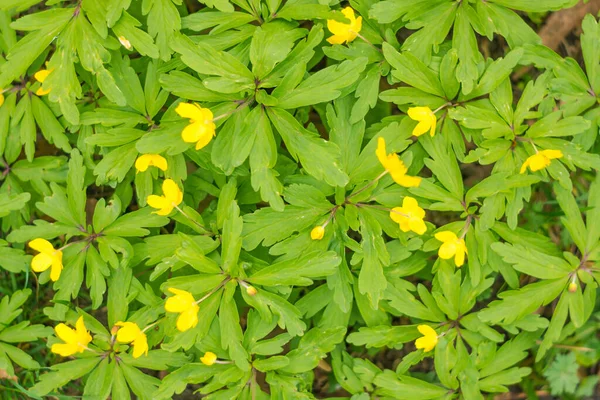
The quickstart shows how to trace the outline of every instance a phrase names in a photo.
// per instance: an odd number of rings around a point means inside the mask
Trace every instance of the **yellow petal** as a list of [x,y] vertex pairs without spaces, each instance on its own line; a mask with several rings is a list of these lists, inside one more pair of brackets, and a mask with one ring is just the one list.
[[194,307],[188,309],[180,314],[177,320],[176,326],[179,331],[184,332],[196,326],[198,322],[198,316],[199,308],[196,304]]
[[534,172],[545,168],[550,165],[551,161],[541,153],[539,153],[529,158],[531,159],[530,160],[530,164],[529,168]]
[[430,121],[430,117],[432,113],[431,109],[428,107],[410,107],[407,112],[408,116],[412,119],[416,121]]
[[541,153],[546,157],[549,159],[556,159],[561,158],[563,157],[563,153],[559,150],[543,150],[539,153]]
[[430,122],[428,121],[423,120],[416,125],[412,132],[413,137],[414,136],[420,136],[429,130],[430,130],[431,126]]
[[150,165],[151,159],[151,155],[146,154],[139,157],[138,157],[135,163],[135,167],[137,171],[141,172],[145,172],[148,168]]
[[166,179],[163,183],[162,188],[165,198],[173,205],[177,206],[182,202],[183,198],[183,194],[176,183],[171,179]]
[[52,260],[52,266],[50,274],[50,279],[54,282],[56,282],[60,277],[63,268],[62,259],[62,252],[58,252],[61,253],[61,257],[54,257]]
[[163,157],[159,155],[154,155],[153,157],[152,164],[163,171],[165,171],[168,169],[168,165],[167,160]]
[[63,323],[59,323],[54,329],[57,337],[64,341],[66,343],[76,344],[77,342],[77,335],[75,330],[69,327]]
[[52,91],[49,89],[43,89],[41,86],[40,89],[39,87],[35,93],[38,96],[43,96],[48,94]]
[[39,82],[43,83],[45,81],[52,71],[53,70],[40,70],[34,74],[35,79]]
[[[168,312],[173,312],[180,313],[188,310],[193,307],[195,301],[192,295],[189,292],[176,290],[180,292],[174,296],[168,298],[165,303],[165,310]],[[171,291],[173,289],[168,289]]]
[[421,178],[419,177],[415,177],[407,175],[398,176],[398,177],[394,174],[392,174],[392,178],[396,181],[395,182],[404,187],[417,187],[419,186],[421,182]]
[[5,98],[3,94],[4,93],[0,93],[0,108],[3,105]]
[[92,340],[92,338],[85,325],[83,317],[84,316],[80,316],[76,322],[76,331],[77,339],[79,344],[84,347],[88,345]]
[[390,218],[395,222],[400,224],[402,222],[407,220],[407,215],[406,210],[402,207],[394,207],[390,212]]
[[40,253],[33,257],[33,258],[31,262],[31,267],[33,271],[38,272],[42,272],[48,269],[52,264],[54,260],[53,257],[45,253]]
[[430,135],[432,138],[435,134],[436,129],[437,119],[433,113],[432,114],[430,124],[431,128],[430,131]]
[[152,195],[148,196],[146,200],[148,205],[149,205],[154,208],[161,209],[166,208],[164,207],[169,207],[170,203],[164,196],[163,196]]
[[28,246],[34,250],[35,250],[42,253],[47,253],[45,254],[51,255],[55,250],[51,243],[50,242],[46,240],[41,238],[37,238],[29,242]]
[[433,236],[438,240],[444,242],[446,242],[453,241],[458,239],[457,235],[454,232],[450,231],[440,231],[442,232],[438,232]]
[[439,257],[443,259],[449,259],[453,257],[456,253],[457,251],[457,247],[455,243],[456,242],[444,242],[440,247],[438,253]]
[[202,118],[203,114],[199,105],[195,104],[186,103],[182,102],[183,103],[179,103],[175,110],[178,115],[184,118],[187,118],[193,121],[198,121]]
[[376,155],[381,164],[383,165],[385,169],[387,169],[386,164],[387,164],[387,160],[386,145],[385,140],[383,137],[379,137],[378,140],[378,145],[376,151]]
[[195,149],[200,150],[209,144],[212,139],[215,135],[215,124],[210,124],[213,126],[208,126],[206,129],[202,130],[200,134],[196,143]]
[[63,357],[68,357],[78,352],[80,348],[81,347],[76,344],[64,343],[56,343],[58,344],[53,344],[51,347],[51,352],[57,354],[58,354]]
[[464,244],[460,245],[457,245],[456,247],[455,264],[457,267],[461,267],[464,263],[465,259],[465,255],[466,249],[464,245]]
[[425,336],[437,336],[437,332],[431,327],[429,325],[421,324],[422,325],[418,325],[417,328],[420,333]]
[[425,233],[427,229],[425,222],[420,218],[412,218],[409,220],[410,230],[418,234],[419,235],[421,235]]
[[148,353],[148,347],[147,338],[145,334],[140,332],[140,333],[135,339],[132,343],[133,347],[133,356],[134,358],[138,358],[143,355],[147,355]]
[[117,341],[121,343],[129,343],[135,340],[141,333],[140,329],[136,323],[128,322],[123,322],[119,321],[114,325],[121,326],[117,333]]
[[522,165],[520,170],[520,174],[522,174],[526,172],[526,170],[530,163],[530,159],[528,158]]
[[202,122],[193,122],[185,127],[182,131],[182,138],[184,142],[189,143],[195,143],[200,139],[202,131]]

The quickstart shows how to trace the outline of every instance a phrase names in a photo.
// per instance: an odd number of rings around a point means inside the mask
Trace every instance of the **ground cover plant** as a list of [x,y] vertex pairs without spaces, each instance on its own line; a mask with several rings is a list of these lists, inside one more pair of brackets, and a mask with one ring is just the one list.
[[278,0],[0,0],[0,397],[4,399],[309,399],[313,398],[398,399],[586,398],[598,393],[600,310],[596,296],[600,279],[600,139],[600,27],[595,13],[582,12],[573,35],[562,39],[578,49],[569,58],[563,50],[546,47],[537,31],[553,14],[578,9],[599,11],[593,4],[567,0]]

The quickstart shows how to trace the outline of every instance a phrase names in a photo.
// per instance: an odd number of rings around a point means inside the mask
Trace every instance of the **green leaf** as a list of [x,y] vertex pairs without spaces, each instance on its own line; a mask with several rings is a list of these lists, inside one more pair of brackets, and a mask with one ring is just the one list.
[[18,194],[14,195],[3,193],[0,194],[0,217],[4,217],[14,210],[18,210],[22,209],[29,200],[30,200],[31,196],[28,192]]
[[171,50],[169,46],[176,36],[176,34],[181,28],[181,20],[179,12],[173,3],[180,5],[182,0],[144,0],[142,7],[142,13],[147,16],[148,32],[151,37],[155,38],[161,60],[168,61],[171,57]]
[[383,272],[383,266],[389,263],[389,255],[386,251],[382,237],[382,233],[380,225],[369,213],[365,212],[361,209],[359,212],[359,218],[361,225],[361,232],[362,240],[361,244],[363,252],[363,261],[359,276],[358,285],[360,292],[368,297],[372,309],[377,309],[381,298],[385,289],[388,284]]
[[252,63],[252,71],[255,77],[260,80],[269,74],[277,64],[284,60],[291,51],[295,41],[303,37],[305,33],[302,29],[293,29],[289,24],[275,20],[275,21],[264,24],[257,28],[252,38],[250,49],[250,59]]
[[574,268],[562,258],[554,257],[519,244],[510,245],[502,243],[492,243],[491,247],[496,253],[502,257],[506,263],[513,264],[514,268],[521,272],[540,279],[558,279],[567,276]]
[[102,359],[99,357],[91,357],[89,358],[84,358],[53,365],[51,368],[52,371],[41,375],[39,381],[32,387],[29,390],[36,395],[42,396],[47,394],[55,389],[63,386],[70,382],[87,374],[95,368]]
[[296,258],[288,258],[274,263],[269,266],[258,271],[250,276],[247,280],[254,284],[269,286],[286,285],[307,286],[312,284],[314,278],[323,278],[334,273],[341,260],[334,252],[330,251],[324,253],[320,250],[303,254]]
[[386,59],[394,69],[392,71],[392,75],[397,79],[425,92],[436,96],[443,97],[444,93],[443,89],[439,80],[435,73],[424,64],[417,58],[409,52],[405,52],[400,54],[390,45],[384,42],[383,47],[383,52]]
[[340,152],[338,147],[333,143],[325,141],[312,132],[304,128],[300,124],[293,116],[283,109],[275,108],[270,108],[268,111],[269,118],[283,139],[289,152],[295,159],[300,161],[307,172],[317,179],[323,180],[333,186],[344,186],[348,181],[348,177],[341,169],[339,165]]
[[355,60],[350,60],[342,62],[338,65],[330,66],[315,73],[295,87],[283,91],[281,86],[272,93],[278,100],[278,108],[285,109],[297,108],[333,100],[339,97],[342,89],[351,85],[359,78],[360,74],[366,67],[367,58],[358,58]]
[[391,371],[387,370],[376,376],[373,383],[378,387],[382,395],[388,396],[402,400],[406,400],[418,398],[421,399],[435,399],[443,397],[447,393],[447,389],[418,379],[407,376],[398,376]]
[[297,348],[291,351],[286,355],[289,360],[289,365],[281,369],[285,373],[296,374],[309,371],[316,367],[321,359],[325,357],[328,353],[332,351],[335,346],[342,341],[346,332],[346,327],[336,327],[327,329],[319,328],[314,328],[307,332],[301,339]]
[[573,351],[566,354],[558,354],[554,360],[543,373],[550,384],[550,390],[553,395],[574,394],[578,385],[580,380],[578,374],[579,366],[576,360],[576,355]]

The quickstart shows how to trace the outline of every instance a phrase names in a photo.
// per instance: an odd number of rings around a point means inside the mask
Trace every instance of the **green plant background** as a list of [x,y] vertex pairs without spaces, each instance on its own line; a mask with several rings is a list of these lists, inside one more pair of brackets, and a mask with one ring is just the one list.
[[[303,399],[333,397],[359,399],[485,399],[510,391],[536,398],[540,393],[565,398],[585,398],[597,393],[600,313],[596,296],[600,274],[600,162],[598,132],[600,84],[600,28],[593,14],[583,19],[578,59],[564,57],[542,45],[535,26],[551,12],[575,6],[576,0],[351,0],[349,4],[325,0],[1,0],[0,5],[0,86],[5,100],[0,109],[0,217],[0,398],[166,399],[170,398],[245,399]],[[181,101],[195,101],[218,115],[216,138],[199,152],[180,138],[187,122],[173,111]],[[52,328],[63,321],[71,325],[82,315],[98,350],[63,359],[48,349],[56,341]],[[164,311],[168,287],[188,290],[197,298],[211,294],[200,306],[199,324],[189,332],[177,332],[174,315]],[[35,238],[44,238],[64,249],[64,269],[57,283],[29,269],[33,253],[25,244]],[[123,346],[110,347],[110,329],[120,319],[148,326],[149,355],[134,359]],[[374,154],[378,137],[409,166],[408,174],[424,177],[419,188],[402,188],[387,176],[371,184],[384,170]],[[405,196],[415,197],[426,211],[427,233],[402,232],[386,210],[400,206]],[[184,191],[183,212],[161,217],[145,204],[148,194],[159,194],[163,178],[174,179]],[[328,44],[327,20],[346,21],[339,10],[348,5],[363,18],[361,36],[345,46]],[[439,257],[435,231],[464,232],[469,257],[461,269]],[[416,123],[405,115],[408,107],[440,108],[436,136],[411,136]],[[537,149],[558,149],[565,155],[540,172],[519,174],[521,166]],[[164,155],[170,168],[136,173],[134,161],[146,152]],[[433,326],[440,336],[434,352],[415,349],[419,323]],[[39,97],[35,72],[53,70],[42,86],[51,93]],[[209,350],[224,363],[205,366],[198,359]],[[310,240],[311,229],[328,221],[323,240]],[[258,290],[252,297],[243,287],[250,283]],[[510,75],[525,68],[526,72],[513,81]],[[131,42],[130,50],[119,42],[119,36]]]

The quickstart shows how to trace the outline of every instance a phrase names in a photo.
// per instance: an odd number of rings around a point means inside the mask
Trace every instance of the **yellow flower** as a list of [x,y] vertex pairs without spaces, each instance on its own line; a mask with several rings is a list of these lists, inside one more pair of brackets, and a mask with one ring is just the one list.
[[[50,74],[53,71],[51,70],[44,69],[39,71],[34,74],[35,79],[42,84]],[[48,89],[43,89],[42,85],[40,85],[40,86],[36,92],[36,95],[41,96],[48,94],[52,90]]]
[[406,175],[407,169],[396,153],[387,154],[385,139],[382,137],[378,137],[378,146],[376,150],[376,154],[380,162],[383,166],[390,174],[395,182],[404,187],[418,187],[422,179],[419,177],[415,177]]
[[182,192],[174,181],[170,179],[166,179],[163,183],[162,188],[163,192],[163,196],[151,195],[147,197],[147,203],[152,207],[159,210],[153,213],[160,215],[165,216],[171,213],[172,210],[182,202],[183,198],[183,194]]
[[320,226],[315,226],[311,231],[310,235],[312,240],[321,240],[324,236],[325,230],[324,226],[318,225]]
[[5,100],[4,93],[3,95],[1,88],[0,91],[0,107],[2,106]]
[[466,245],[464,239],[458,237],[454,232],[448,231],[443,231],[435,234],[435,238],[443,243],[440,247],[438,253],[439,257],[443,259],[449,259],[454,257],[455,264],[458,268],[464,264],[465,256],[467,253]]
[[213,114],[210,109],[200,107],[198,104],[180,103],[175,110],[178,115],[184,118],[188,118],[191,123],[182,130],[182,139],[187,143],[196,143],[195,150],[199,150],[208,145],[215,134],[216,125],[213,121]]
[[214,364],[216,362],[217,358],[216,354],[211,352],[206,352],[203,357],[200,358],[200,361],[205,365],[210,366]]
[[142,331],[136,323],[130,322],[124,322],[118,321],[115,325],[120,327],[117,333],[117,337],[116,338],[119,343],[132,343],[133,347],[133,357],[138,358],[142,355],[148,355],[148,347],[146,334]]
[[199,307],[192,294],[184,290],[173,288],[169,288],[168,290],[175,295],[167,299],[165,305],[165,310],[168,312],[180,313],[176,325],[178,330],[182,332],[186,331],[196,326],[198,322],[198,317]]
[[52,345],[51,350],[54,353],[66,357],[70,356],[76,353],[81,353],[86,349],[88,344],[92,341],[92,337],[87,330],[82,316],[80,316],[76,322],[76,328],[73,329],[62,323],[58,324],[55,328],[56,336],[66,343],[57,343]]
[[343,23],[333,20],[327,20],[327,26],[329,30],[334,36],[328,38],[327,41],[331,44],[343,44],[344,42],[349,43],[353,41],[358,35],[362,27],[362,17],[355,18],[354,10],[350,7],[346,7],[341,11],[345,17],[350,20],[350,24]]
[[135,167],[138,172],[143,172],[147,170],[151,166],[155,166],[163,171],[166,171],[168,167],[167,160],[160,155],[156,154],[145,154],[138,157],[135,163]]
[[417,200],[411,197],[407,196],[403,199],[402,207],[394,207],[390,213],[391,219],[399,224],[401,230],[404,232],[412,231],[420,235],[424,234],[426,232],[427,228],[423,219],[425,216],[425,211],[419,207]]
[[545,168],[549,166],[552,159],[557,159],[563,157],[563,153],[559,150],[542,150],[531,156],[523,163],[520,172],[521,174],[525,173],[528,166],[531,171],[537,171]]
[[31,268],[36,272],[42,272],[51,267],[50,278],[53,281],[57,281],[61,274],[63,267],[62,260],[63,254],[61,250],[55,250],[50,242],[40,237],[29,242],[29,247],[39,252],[40,253],[34,256],[31,262]]
[[408,116],[412,119],[419,122],[413,130],[412,134],[417,137],[423,134],[429,130],[432,137],[435,135],[437,119],[435,115],[429,107],[412,107],[408,109]]
[[129,40],[128,40],[123,36],[119,36],[118,39],[121,44],[128,50],[131,50],[132,48],[132,46]]
[[418,325],[417,330],[424,336],[417,339],[415,343],[417,349],[423,349],[424,352],[428,352],[434,349],[438,341],[438,335],[434,329],[427,325]]

